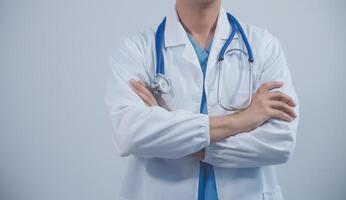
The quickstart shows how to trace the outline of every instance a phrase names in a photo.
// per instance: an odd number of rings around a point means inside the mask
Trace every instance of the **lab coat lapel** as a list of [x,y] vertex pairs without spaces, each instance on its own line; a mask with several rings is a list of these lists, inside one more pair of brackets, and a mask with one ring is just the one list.
[[[192,64],[196,71],[202,76],[199,63],[198,58],[192,45],[188,38],[187,34],[180,22],[175,7],[173,8],[167,17],[165,33],[165,48],[172,48],[183,45],[182,58],[188,63]],[[209,55],[207,66],[207,77],[209,72],[216,64],[218,55],[222,46],[228,38],[232,30],[232,29],[227,17],[227,12],[221,7],[215,31],[211,48]],[[236,34],[228,49],[235,48],[239,48],[238,35]],[[180,67],[186,67],[185,65]]]
[[197,55],[191,43],[187,43],[184,49],[183,54],[183,58],[190,63],[195,67],[197,67],[197,71],[198,69],[200,72],[200,67],[201,69]]
[[[208,69],[216,64],[219,53],[224,43],[225,43],[229,36],[232,30],[232,28],[229,22],[227,17],[227,13],[223,7],[221,7],[214,35],[212,44],[211,49],[208,60],[208,65],[207,63]],[[234,47],[237,46],[238,37],[237,33],[234,38],[234,41],[232,41],[228,48],[229,49]]]
[[195,69],[200,71],[200,65],[197,56],[193,47],[191,43],[188,38],[187,34],[180,22],[174,6],[174,8],[167,17],[165,33],[165,48],[169,48],[176,47],[181,45],[185,45],[182,52],[182,56],[184,60],[193,65],[193,67],[197,67]]

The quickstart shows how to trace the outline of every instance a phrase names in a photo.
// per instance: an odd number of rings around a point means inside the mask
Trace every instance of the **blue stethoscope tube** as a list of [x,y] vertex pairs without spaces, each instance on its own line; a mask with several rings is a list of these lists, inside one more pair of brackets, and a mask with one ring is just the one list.
[[221,49],[219,55],[218,60],[221,61],[224,59],[224,56],[227,49],[230,44],[233,40],[236,33],[239,32],[242,39],[246,47],[248,55],[248,61],[252,63],[254,62],[254,58],[251,46],[250,45],[245,33],[244,32],[240,24],[237,19],[233,16],[231,14],[227,13],[227,16],[230,24],[232,28],[232,31],[230,35]]
[[166,16],[160,24],[156,32],[155,39],[156,60],[156,74],[160,74],[164,75],[164,64],[163,59],[162,46],[164,39],[164,33],[166,22]]
[[[242,107],[238,107],[232,106],[228,107],[223,105],[220,101],[219,95],[219,82],[218,84],[218,102],[221,107],[227,110],[240,110],[245,108],[249,106],[251,102],[252,92],[252,70],[254,59],[253,52],[245,33],[237,19],[233,16],[227,12],[227,17],[230,24],[232,28],[232,31],[220,51],[218,56],[218,60],[220,68],[219,75],[219,81],[220,83],[220,77],[221,67],[228,47],[231,43],[233,41],[234,37],[237,32],[239,33],[243,41],[247,51],[247,55],[242,49],[235,49],[248,56],[249,68],[249,97],[246,105]],[[169,80],[165,76],[165,71],[163,57],[162,47],[164,39],[164,33],[166,22],[166,16],[158,27],[155,36],[155,41],[156,63],[156,73],[154,78],[154,82],[152,88],[155,94],[164,94],[170,92],[170,84]]]

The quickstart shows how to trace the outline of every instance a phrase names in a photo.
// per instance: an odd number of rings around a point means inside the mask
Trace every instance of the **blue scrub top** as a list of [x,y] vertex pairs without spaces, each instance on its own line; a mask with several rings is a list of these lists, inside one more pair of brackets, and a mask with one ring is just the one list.
[[[198,200],[218,200],[216,187],[215,176],[213,166],[207,163],[201,162],[200,163],[199,183],[198,194]],[[209,44],[207,49],[201,48],[197,42],[193,39],[191,35],[187,34],[197,55],[203,74],[203,81],[204,79],[205,81],[205,77],[207,65],[209,54],[212,42]],[[203,91],[200,112],[201,113],[207,114],[208,112],[207,110],[206,97],[204,85],[204,81],[203,82]]]

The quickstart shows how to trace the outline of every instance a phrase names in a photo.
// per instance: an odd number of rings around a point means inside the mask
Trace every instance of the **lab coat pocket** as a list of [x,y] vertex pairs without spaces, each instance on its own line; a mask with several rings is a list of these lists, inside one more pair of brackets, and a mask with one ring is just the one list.
[[282,193],[281,194],[281,189],[279,186],[276,190],[272,191],[268,191],[262,192],[263,200],[283,200]]

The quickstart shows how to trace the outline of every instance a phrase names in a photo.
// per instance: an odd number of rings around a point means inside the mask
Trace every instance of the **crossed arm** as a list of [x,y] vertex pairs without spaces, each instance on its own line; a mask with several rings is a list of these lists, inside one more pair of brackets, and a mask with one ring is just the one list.
[[[248,108],[244,110],[231,115],[216,117],[209,117],[210,133],[210,139],[211,143],[216,142],[240,133],[244,133],[254,129],[261,125],[266,121],[272,118],[275,118],[290,122],[296,118],[296,114],[293,109],[296,105],[292,98],[285,94],[278,91],[274,92],[270,92],[270,90],[279,88],[283,86],[283,82],[270,82],[262,85],[255,94],[252,102]],[[141,80],[131,80],[131,84],[133,89],[140,98],[142,99],[146,106],[159,106],[153,94],[147,84]],[[191,155],[193,155],[200,160],[204,160],[205,151],[203,149]]]
[[[294,146],[297,124],[298,100],[293,87],[290,74],[281,48],[278,41],[273,36],[264,49],[265,57],[258,84],[258,88],[251,105],[248,109],[226,116],[213,117],[185,110],[168,111],[159,106],[155,106],[154,98],[145,89],[144,84],[135,90],[136,83],[132,80],[132,88],[129,83],[131,79],[149,82],[147,71],[143,66],[147,66],[146,59],[150,55],[145,55],[147,51],[143,49],[148,44],[142,44],[143,40],[126,40],[124,44],[111,58],[111,72],[105,98],[114,131],[114,142],[117,152],[122,156],[134,155],[149,158],[155,157],[172,159],[181,158],[188,155],[194,155],[206,162],[215,166],[233,168],[256,167],[260,166],[278,164],[286,162],[290,156]],[[270,90],[278,88],[275,92]]]

